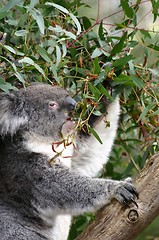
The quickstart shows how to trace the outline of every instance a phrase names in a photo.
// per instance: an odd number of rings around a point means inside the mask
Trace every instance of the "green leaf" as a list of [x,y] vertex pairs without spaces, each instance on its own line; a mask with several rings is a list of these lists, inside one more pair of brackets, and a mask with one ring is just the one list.
[[159,115],[159,110],[156,110],[156,111],[150,114],[149,117],[155,116]]
[[127,100],[125,101],[129,100],[131,92],[132,92],[133,87],[131,86],[126,86],[126,83],[123,90],[124,99]]
[[133,82],[139,89],[143,88],[145,84],[144,83],[141,79],[136,76],[137,75],[130,74],[130,77]]
[[130,48],[133,48],[139,44],[139,42],[138,41],[134,41],[134,40],[130,42],[129,45]]
[[69,13],[70,16],[74,22],[77,27],[77,34],[78,36],[81,32],[81,26],[77,18],[71,13]]
[[63,43],[62,46],[62,50],[63,54],[62,52],[62,58],[64,58],[66,56],[67,52],[67,48],[65,43]]
[[34,67],[42,74],[45,79],[46,79],[46,76],[43,70],[38,64],[34,63]]
[[132,23],[134,26],[135,28],[137,26],[138,22],[137,16],[134,10],[133,14],[134,12],[133,20],[132,18]]
[[82,16],[83,23],[83,27],[84,25],[85,30],[89,29],[92,25],[90,20],[85,16],[83,18]]
[[19,60],[18,62],[21,63],[28,63],[30,65],[34,65],[35,64],[33,60],[32,59],[28,57],[24,57],[24,58]]
[[158,0],[154,1],[156,0],[151,0],[152,7],[153,9],[152,13],[154,14],[154,19],[153,21],[154,23],[159,15],[159,1]]
[[44,35],[45,25],[44,24],[44,20],[42,15],[40,11],[36,9],[32,9],[30,12],[33,18],[37,23],[38,26],[41,33],[42,34]]
[[1,12],[0,10],[0,20],[4,18],[8,15],[8,12],[7,11]]
[[121,5],[126,16],[130,18],[133,18],[134,12],[132,8],[132,7],[129,6],[128,1],[129,0],[120,0],[121,4]]
[[[61,28],[61,27],[57,25],[56,27],[49,26],[48,29],[54,32],[59,33],[63,33],[70,38],[75,40],[76,39],[76,35],[71,32],[67,31],[66,30]],[[55,39],[55,36],[54,37]]]
[[62,12],[66,14],[69,14],[69,11],[67,9],[60,5],[54,3],[48,2],[46,2],[45,5],[47,5],[52,6],[56,8]]
[[56,66],[58,66],[61,60],[61,56],[62,56],[60,48],[57,44],[56,46]]
[[97,140],[102,144],[103,144],[102,141],[97,133],[94,129],[90,127],[89,129],[90,131]]
[[37,64],[30,58],[29,57],[25,57],[17,62],[22,63],[26,63],[33,66],[42,74],[44,78],[46,78],[45,74],[42,68]]
[[24,56],[24,53],[20,52],[16,49],[12,48],[13,47],[6,45],[1,46],[5,49],[6,49],[12,53],[16,55]]
[[7,93],[9,93],[9,90],[17,90],[17,88],[13,86],[9,83],[5,82],[1,77],[0,79],[0,89],[6,92]]
[[94,115],[100,117],[98,116],[102,116],[102,113],[100,111],[97,110],[93,111],[93,113]]
[[119,41],[114,47],[111,52],[113,54],[115,54],[120,53],[123,48],[125,40],[127,36],[127,32],[126,31]]
[[134,87],[134,84],[130,77],[131,76],[123,75],[125,74],[121,74],[117,77],[115,77],[113,82],[115,85],[119,85],[132,86]]
[[156,51],[159,51],[159,46],[152,44],[148,45],[147,47],[152,49]]
[[104,70],[102,70],[98,77],[94,82],[94,86],[96,86],[100,83],[101,83],[105,80],[106,76],[106,71]]
[[146,114],[150,111],[149,110],[153,108],[154,104],[155,103],[150,103],[147,107],[146,106],[140,115],[139,119],[137,120],[139,121],[145,118]]
[[95,58],[100,56],[101,54],[102,56],[102,51],[98,48],[96,48],[93,52],[91,56],[91,58]]
[[103,31],[103,23],[102,20],[99,26],[98,34],[100,38],[100,39],[104,41],[105,39]]
[[3,47],[14,54],[16,54],[16,52],[12,47],[7,45],[3,45]]
[[77,35],[79,35],[81,31],[81,27],[80,23],[77,18],[76,16],[71,13],[65,8],[64,7],[54,3],[47,2],[44,4],[52,6],[56,8],[64,13],[69,15],[77,27]]
[[57,74],[57,68],[55,64],[51,63],[51,67],[50,68],[53,74],[53,76],[57,82],[58,83],[60,83],[60,79]]
[[14,26],[15,28],[18,24],[18,21],[16,20],[8,19],[10,20],[5,20],[8,24]]
[[1,55],[0,54],[0,58],[4,59],[4,60],[10,64],[15,72],[17,71],[17,68],[14,62],[12,62],[6,58]]
[[95,58],[94,58],[93,62],[94,68],[94,72],[95,74],[99,74],[101,70],[99,63],[99,61],[97,57]]
[[70,38],[75,40],[76,39],[76,35],[71,32],[65,30],[62,32],[66,33],[64,34]]
[[27,35],[28,33],[28,31],[26,30],[18,30],[20,31],[16,31],[15,34],[15,35],[19,37],[23,37]]
[[127,55],[122,58],[118,59],[113,62],[113,66],[117,68],[121,68],[125,66],[128,62],[134,58],[132,55]]
[[31,0],[29,6],[29,11],[35,7],[35,5],[39,3],[39,0]]
[[19,4],[21,1],[22,0],[10,0],[0,11],[0,12],[4,12],[8,11]]
[[40,54],[43,59],[47,62],[51,62],[51,60],[48,55],[46,50],[40,46],[37,46],[38,53]]
[[104,87],[102,84],[98,84],[98,86],[97,86],[100,92],[106,96],[112,103],[114,99],[112,97]]
[[100,96],[100,91],[98,90],[99,89],[94,86],[89,82],[88,83],[89,89],[92,93],[97,101],[98,101],[98,100]]
[[21,83],[25,84],[25,81],[23,77],[19,72],[15,72],[15,74],[14,74],[18,79]]
[[143,29],[140,30],[140,32],[145,36],[143,37],[151,39],[151,35],[150,34],[147,30]]

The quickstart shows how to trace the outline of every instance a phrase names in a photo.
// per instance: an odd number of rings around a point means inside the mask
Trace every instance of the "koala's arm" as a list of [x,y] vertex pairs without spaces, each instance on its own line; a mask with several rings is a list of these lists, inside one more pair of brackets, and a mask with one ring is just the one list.
[[[100,119],[96,124],[94,128],[97,133],[102,141],[102,144],[92,135],[85,138],[86,139],[82,138],[81,142],[77,141],[77,151],[75,155],[72,160],[72,169],[73,169],[77,172],[83,175],[92,177],[96,176],[98,172],[102,169],[103,166],[108,160],[109,155],[116,135],[116,131],[118,126],[118,122],[120,110],[119,101],[118,96],[109,106],[107,110],[107,112],[106,119],[104,118]],[[106,126],[106,124],[105,120],[106,120],[110,123],[110,126]]]
[[121,181],[117,181],[102,179],[92,178],[81,176],[69,171],[68,169],[62,168],[58,166],[53,166],[53,171],[47,172],[42,177],[41,181],[36,183],[35,193],[39,203],[40,209],[47,209],[52,209],[55,214],[69,214],[74,215],[81,214],[87,211],[94,211],[109,203],[114,198],[123,203],[128,204],[134,200],[137,194],[135,189],[129,180]]

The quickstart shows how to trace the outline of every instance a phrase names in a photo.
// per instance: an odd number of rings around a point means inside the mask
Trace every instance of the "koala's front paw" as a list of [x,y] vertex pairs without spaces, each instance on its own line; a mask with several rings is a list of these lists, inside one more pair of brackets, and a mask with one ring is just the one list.
[[132,181],[130,178],[128,178],[123,181],[118,182],[118,183],[116,187],[114,198],[115,198],[121,203],[128,205],[133,202],[138,208],[138,206],[136,202],[135,199],[138,198],[138,193],[135,187],[133,186]]

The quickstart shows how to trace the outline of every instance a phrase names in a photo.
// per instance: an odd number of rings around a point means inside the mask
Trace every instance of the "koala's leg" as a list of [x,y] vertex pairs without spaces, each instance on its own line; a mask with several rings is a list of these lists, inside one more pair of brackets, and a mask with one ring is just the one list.
[[[97,175],[97,173],[101,170],[103,166],[108,160],[109,155],[116,135],[116,131],[118,126],[118,122],[120,110],[119,101],[118,97],[117,97],[114,102],[111,103],[108,108],[106,118],[99,119],[94,128],[97,133],[102,141],[102,145],[93,135],[85,137],[83,137],[81,141],[77,141],[77,148],[78,146],[77,153],[74,155],[76,156],[72,158],[72,169],[79,173],[83,175],[92,177]],[[107,126],[105,120],[107,120],[110,124],[110,126]]]
[[133,186],[128,180],[122,181],[117,181],[102,179],[90,178],[74,174],[67,169],[61,168],[58,166],[54,166],[53,172],[48,172],[44,174],[48,178],[44,177],[41,181],[41,184],[38,190],[38,186],[36,186],[37,197],[40,209],[52,209],[54,214],[69,214],[74,215],[81,214],[87,211],[94,211],[109,203],[113,198],[117,199],[120,203],[128,204],[135,201],[135,197],[137,196],[137,192]]

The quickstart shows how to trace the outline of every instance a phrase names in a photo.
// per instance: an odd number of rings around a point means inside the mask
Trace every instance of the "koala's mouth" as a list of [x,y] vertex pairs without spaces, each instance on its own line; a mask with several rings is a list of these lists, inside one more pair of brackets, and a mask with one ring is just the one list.
[[67,117],[65,122],[63,123],[61,132],[63,136],[64,136],[68,135],[72,133],[75,126],[75,124],[72,118],[71,117]]

